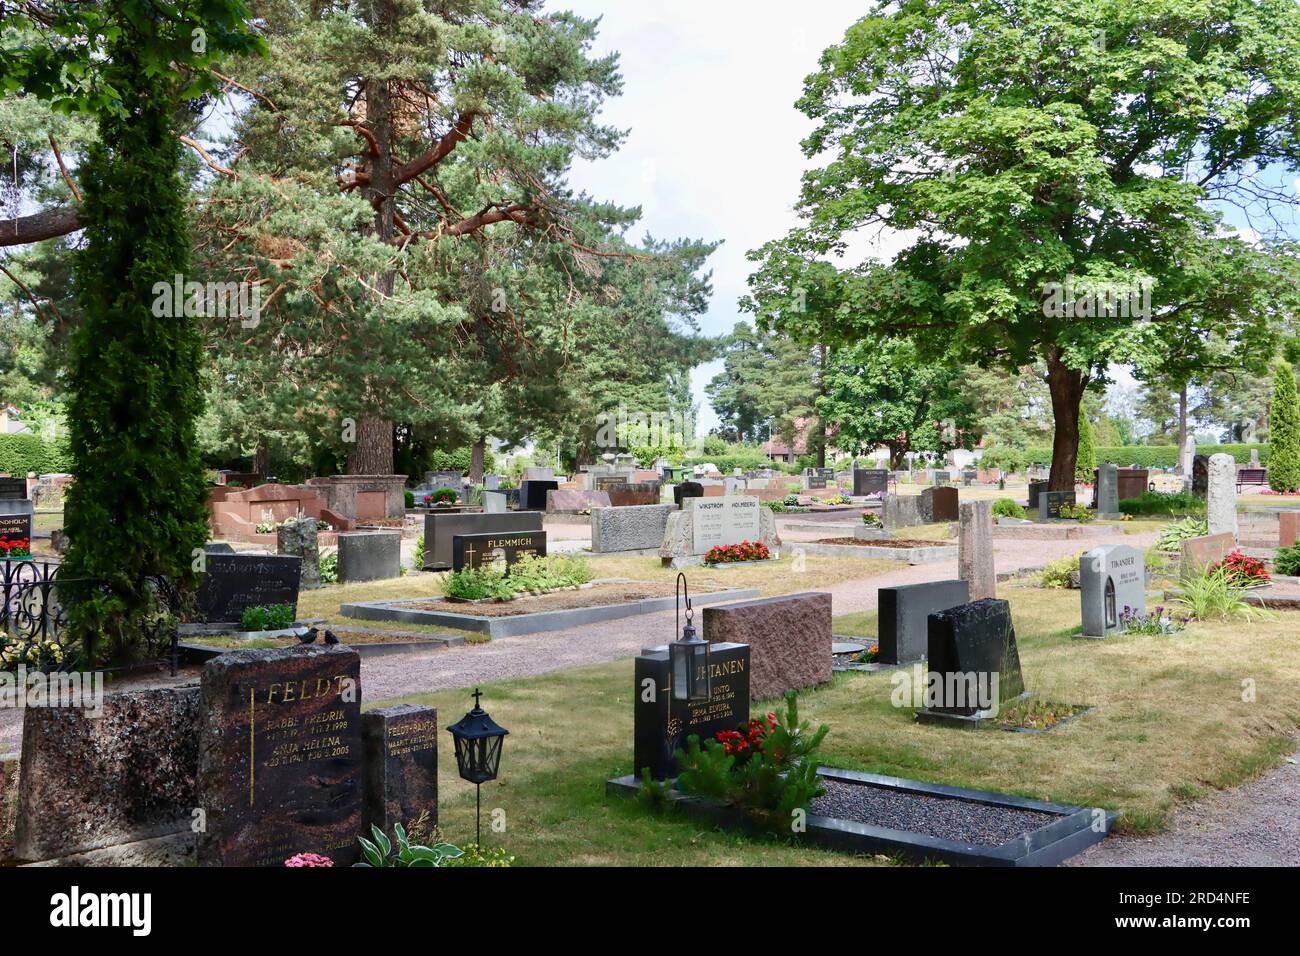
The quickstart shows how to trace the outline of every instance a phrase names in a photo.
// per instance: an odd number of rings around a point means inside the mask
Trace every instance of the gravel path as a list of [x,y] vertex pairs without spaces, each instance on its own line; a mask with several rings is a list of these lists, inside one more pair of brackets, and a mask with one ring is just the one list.
[[810,811],[814,814],[849,820],[865,824],[909,831],[960,843],[988,846],[996,846],[1055,821],[1059,817],[1036,811],[995,807],[964,800],[939,798],[884,790],[880,788],[827,779],[824,783],[827,793],[811,802]]
[[1198,866],[1300,866],[1300,765],[1288,763],[1253,782],[1232,790],[1218,792],[1175,813],[1168,831],[1157,836],[1140,838],[1113,836],[1069,861],[1070,866],[1130,866],[1173,867]]

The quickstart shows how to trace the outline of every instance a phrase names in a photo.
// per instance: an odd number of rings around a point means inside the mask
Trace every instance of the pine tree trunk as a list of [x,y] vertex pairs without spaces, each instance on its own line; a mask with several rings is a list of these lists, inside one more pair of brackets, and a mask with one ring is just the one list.
[[1178,442],[1180,468],[1179,472],[1181,473],[1182,452],[1186,445],[1188,429],[1188,385],[1183,383],[1179,396],[1179,419]]
[[387,475],[393,473],[394,463],[393,423],[389,419],[376,416],[363,416],[357,424],[356,440],[349,450],[347,462],[347,473],[354,475]]
[[265,477],[270,474],[270,468],[269,447],[265,436],[259,436],[256,445],[254,454],[252,471],[256,474]]
[[1054,349],[1047,355],[1047,380],[1053,408],[1054,424],[1053,453],[1048,485],[1050,491],[1074,491],[1079,437],[1079,412],[1088,377],[1087,373],[1065,366],[1060,349]]
[[471,451],[470,482],[475,485],[482,484],[484,475],[485,438],[481,437],[473,445]]

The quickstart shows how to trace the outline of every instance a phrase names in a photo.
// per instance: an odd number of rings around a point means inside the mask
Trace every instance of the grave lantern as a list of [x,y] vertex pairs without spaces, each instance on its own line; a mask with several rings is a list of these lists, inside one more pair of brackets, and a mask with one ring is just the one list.
[[454,739],[456,760],[460,777],[476,786],[476,843],[481,846],[481,783],[496,779],[499,768],[504,737],[510,732],[495,723],[487,712],[482,709],[479,702],[481,691],[476,689],[474,693],[475,705],[460,721],[448,728]]
[[709,667],[710,645],[698,635],[693,625],[693,612],[685,576],[679,572],[677,583],[677,611],[679,623],[684,596],[686,612],[686,623],[680,638],[669,645],[673,700],[689,702],[708,702],[711,698],[711,679]]

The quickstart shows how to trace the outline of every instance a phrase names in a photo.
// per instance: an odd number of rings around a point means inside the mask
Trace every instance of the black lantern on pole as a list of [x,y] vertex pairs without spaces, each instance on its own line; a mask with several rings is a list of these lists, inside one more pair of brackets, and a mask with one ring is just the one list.
[[673,700],[692,702],[708,702],[711,698],[711,678],[709,666],[710,645],[698,635],[693,625],[693,611],[685,576],[679,572],[677,583],[677,618],[679,625],[683,595],[686,609],[686,625],[681,630],[681,637],[669,645]]
[[496,779],[499,768],[504,737],[510,732],[495,723],[487,712],[482,709],[479,702],[482,692],[476,689],[474,693],[475,705],[460,721],[448,728],[454,739],[456,758],[460,777],[476,786],[476,841],[481,847],[481,783]]

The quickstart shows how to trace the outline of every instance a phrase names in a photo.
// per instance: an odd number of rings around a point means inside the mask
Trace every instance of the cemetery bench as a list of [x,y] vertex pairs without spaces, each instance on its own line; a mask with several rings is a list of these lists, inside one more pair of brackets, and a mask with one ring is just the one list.
[[1267,469],[1263,468],[1242,468],[1238,470],[1237,479],[1237,491],[1240,493],[1244,485],[1253,485],[1262,486],[1267,484]]

